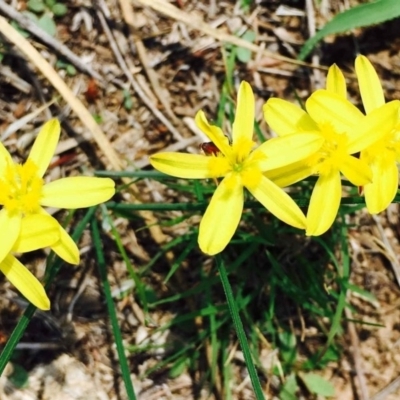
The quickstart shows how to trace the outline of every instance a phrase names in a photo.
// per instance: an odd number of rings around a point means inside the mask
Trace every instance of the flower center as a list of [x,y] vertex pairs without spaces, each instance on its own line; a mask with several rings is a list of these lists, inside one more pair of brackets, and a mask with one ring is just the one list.
[[254,145],[254,142],[250,139],[246,139],[248,138],[241,137],[237,142],[232,145],[233,154],[235,159],[233,162],[235,164],[231,166],[234,168],[240,164],[242,164],[246,159],[249,155]]
[[18,212],[24,215],[36,212],[40,209],[40,201],[43,184],[43,179],[36,174],[38,169],[34,162],[28,159],[24,165],[13,163],[7,165],[4,175],[0,180],[0,203],[11,213]]
[[348,139],[346,134],[338,133],[335,131],[331,124],[328,123],[320,125],[320,132],[325,139],[324,143],[319,151],[308,159],[308,164],[314,169],[314,173],[319,174],[325,174],[330,172],[334,168],[339,168],[342,162],[347,155],[346,147]]

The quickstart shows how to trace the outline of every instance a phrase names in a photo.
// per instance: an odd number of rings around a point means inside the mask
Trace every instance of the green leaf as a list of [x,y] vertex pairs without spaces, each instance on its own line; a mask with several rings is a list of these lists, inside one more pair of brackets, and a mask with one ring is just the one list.
[[57,31],[56,26],[51,16],[44,14],[38,21],[38,26],[40,27],[46,32],[50,35],[54,37],[55,36]]
[[67,6],[61,3],[55,3],[51,8],[51,9],[55,16],[60,17],[61,17],[67,14],[68,10]]
[[11,374],[8,378],[13,384],[15,387],[19,388],[23,388],[28,386],[28,381],[29,375],[27,371],[21,366],[18,364],[13,364],[13,370]]
[[346,287],[353,292],[358,294],[367,300],[373,302],[377,302],[377,299],[375,295],[370,292],[363,289],[356,285],[344,282],[345,287]]
[[45,10],[45,5],[42,0],[29,0],[27,3],[27,5],[28,9],[34,12],[39,13],[44,12]]
[[265,399],[259,378],[253,361],[241,318],[240,317],[238,307],[236,303],[224,264],[220,255],[216,255],[215,259],[218,269],[221,281],[227,301],[232,320],[236,331],[243,354],[245,362],[250,378],[255,396],[257,400],[263,400]]
[[279,399],[282,400],[297,400],[296,391],[297,393],[298,387],[295,376],[296,375],[292,374],[286,378],[286,381],[281,390],[279,394]]
[[126,355],[120,327],[114,302],[112,297],[110,284],[107,273],[107,264],[105,259],[104,250],[97,221],[92,220],[92,235],[94,247],[96,252],[97,264],[99,271],[100,283],[101,281],[104,294],[109,317],[111,325],[119,361],[121,372],[128,399],[136,400],[136,397],[131,377],[130,376],[130,371]]
[[312,393],[319,395],[326,396],[330,397],[335,395],[334,386],[319,375],[312,373],[303,374],[305,373],[299,373],[299,376],[311,394]]
[[145,286],[144,289],[144,293],[146,300],[147,303],[153,303],[157,301],[158,299],[157,292],[150,286]]
[[58,59],[55,64],[55,67],[58,69],[64,69],[66,68],[68,64],[64,61],[60,59]]
[[377,24],[393,19],[400,16],[399,0],[379,0],[372,3],[362,4],[351,9],[343,12],[337,15],[329,22],[315,35],[306,41],[301,50],[298,58],[303,61],[318,42],[326,36],[332,34],[342,33],[357,28]]
[[66,71],[69,76],[75,76],[77,73],[76,69],[73,65],[69,64],[67,64],[66,67]]
[[315,353],[302,364],[302,369],[307,370],[312,370],[318,368],[324,368],[330,362],[334,361],[338,361],[340,357],[340,353],[338,349],[331,345],[322,354],[322,356],[320,352]]
[[[37,15],[32,12],[28,11],[23,11],[22,14],[27,17],[31,20],[37,24],[39,19]],[[20,31],[21,29],[18,24],[13,21],[10,23],[14,24],[19,27],[18,30]]]
[[48,8],[52,8],[56,3],[56,0],[45,0],[45,2]]
[[[12,21],[11,20],[10,25],[18,31],[23,37],[27,38],[29,37],[29,33],[21,28],[16,21]],[[28,13],[33,15],[35,15],[29,12],[25,12],[27,13],[22,13],[24,14]],[[36,15],[35,18],[37,19]]]
[[94,114],[93,117],[97,124],[99,124],[103,123],[103,119],[101,115],[98,114]]
[[124,102],[123,100],[123,105],[126,110],[129,111],[133,108],[133,103],[132,98],[128,90],[124,89],[123,92]]
[[[246,63],[251,59],[252,54],[250,50],[245,48],[239,47],[237,49],[236,55],[239,61]],[[243,39],[250,43],[253,43],[256,37],[256,33],[254,31],[248,30],[243,34],[242,39]]]
[[173,379],[179,377],[185,370],[190,361],[190,359],[186,357],[181,357],[183,358],[179,358],[170,369],[168,374],[169,376],[169,378]]
[[280,353],[283,363],[287,366],[291,366],[295,362],[297,357],[296,346],[296,339],[295,335],[290,332],[286,331],[286,332],[279,333],[278,338],[279,336],[279,347]]

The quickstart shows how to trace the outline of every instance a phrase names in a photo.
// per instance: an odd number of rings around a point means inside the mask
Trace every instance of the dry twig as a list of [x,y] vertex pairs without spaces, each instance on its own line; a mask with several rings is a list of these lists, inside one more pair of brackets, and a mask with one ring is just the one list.
[[4,0],[0,0],[0,12],[16,22],[24,29],[30,33],[56,52],[61,55],[80,70],[86,73],[101,82],[104,81],[100,74],[99,74],[87,65],[82,62],[80,58],[67,47],[51,36],[42,29],[33,21],[26,16],[20,13],[10,5],[6,4]]
[[97,15],[99,19],[103,29],[109,41],[112,50],[120,67],[129,81],[136,94],[137,94],[148,108],[167,128],[172,134],[177,141],[181,140],[182,136],[162,113],[158,110],[156,106],[151,100],[145,93],[140,86],[130,71],[121,53],[110,29],[107,24],[103,14],[101,11],[97,11]]
[[[82,102],[75,96],[66,84],[53,68],[29,42],[18,32],[10,25],[4,17],[0,17],[0,32],[24,54],[42,73],[70,106],[80,119],[83,124],[92,134],[98,145],[108,160],[112,168],[119,171],[123,168],[120,158],[113,148],[111,143]],[[157,243],[161,243],[165,242],[165,236],[157,224],[157,220],[150,211],[141,211],[140,214],[145,220],[154,239]],[[139,204],[139,192],[129,180],[124,181],[130,184],[130,189],[135,196],[131,201]]]
[[164,0],[135,0],[145,6],[147,6],[173,19],[183,22],[192,28],[200,31],[216,39],[221,42],[229,43],[239,47],[245,48],[253,52],[258,53],[262,51],[262,53],[272,58],[288,63],[320,69],[327,70],[327,68],[319,65],[311,65],[308,63],[298,60],[289,58],[264,49],[260,50],[260,46],[256,45],[236,36],[228,34],[218,29],[214,28],[192,13],[187,13],[181,10]]
[[354,366],[358,380],[359,388],[359,396],[360,400],[368,400],[369,398],[366,380],[362,364],[362,359],[361,355],[358,335],[354,324],[352,321],[353,318],[351,310],[346,306],[345,311],[346,317],[348,321],[347,324],[349,334],[351,342],[351,351],[353,358]]

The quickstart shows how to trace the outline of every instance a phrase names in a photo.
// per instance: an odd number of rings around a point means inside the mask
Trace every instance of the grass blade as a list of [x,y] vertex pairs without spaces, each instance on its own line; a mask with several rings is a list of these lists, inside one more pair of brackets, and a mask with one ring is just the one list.
[[381,23],[395,18],[400,16],[400,9],[398,0],[380,0],[375,2],[366,4],[362,4],[339,14],[330,21],[319,31],[312,37],[306,41],[302,48],[298,57],[300,60],[304,60],[312,50],[318,42],[326,36],[332,34],[342,33],[353,29]]
[[248,344],[246,336],[235,301],[224,264],[220,256],[215,257],[220,277],[224,290],[231,315],[235,328],[243,353],[245,361],[256,397],[257,400],[264,400],[264,395],[261,386]]
[[135,394],[130,375],[130,371],[126,357],[120,329],[118,323],[117,315],[115,311],[114,305],[111,292],[111,288],[107,278],[107,269],[105,260],[97,220],[92,222],[92,235],[98,263],[100,279],[102,283],[106,301],[106,303],[113,331],[123,379],[128,397],[131,400],[136,400]]

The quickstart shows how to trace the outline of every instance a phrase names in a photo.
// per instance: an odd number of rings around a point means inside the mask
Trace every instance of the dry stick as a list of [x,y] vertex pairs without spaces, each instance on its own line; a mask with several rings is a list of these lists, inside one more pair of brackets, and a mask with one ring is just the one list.
[[382,242],[384,245],[386,249],[386,257],[389,261],[391,264],[398,285],[400,286],[400,264],[399,262],[395,251],[391,245],[385,233],[381,223],[380,221],[380,217],[379,217],[375,215],[371,215],[373,220],[374,220],[379,232],[381,236]]
[[120,7],[122,14],[123,18],[125,22],[129,28],[130,32],[130,37],[132,37],[135,46],[137,51],[137,54],[147,76],[153,89],[153,91],[164,108],[166,112],[175,124],[179,124],[179,120],[173,112],[167,99],[164,95],[165,89],[161,88],[158,78],[157,73],[149,65],[147,54],[147,50],[144,45],[142,40],[138,36],[134,34],[135,27],[134,20],[133,8],[132,3],[125,0],[119,0]]
[[391,394],[397,391],[400,387],[400,377],[397,377],[395,380],[390,383],[384,388],[369,399],[372,400],[386,400],[389,396]]
[[[108,160],[114,170],[122,171],[121,159],[114,150],[111,143],[97,124],[90,113],[78,98],[72,92],[66,84],[53,68],[27,40],[15,29],[10,25],[4,17],[0,17],[0,32],[24,54],[42,73],[70,106],[77,115],[83,124],[92,134],[94,139]],[[154,239],[158,243],[164,243],[166,238],[157,224],[157,220],[151,212],[147,211],[140,211],[141,217],[145,220]],[[135,196],[131,201],[135,203],[140,203],[137,190],[130,180],[124,179],[125,183],[130,184],[130,189]]]
[[82,60],[67,47],[48,34],[34,22],[26,16],[20,13],[10,5],[6,4],[4,0],[0,0],[0,12],[9,18],[15,20],[20,26],[31,34],[39,39],[49,47],[53,49],[67,60],[76,66],[80,70],[86,73],[101,82],[104,81],[100,74],[95,71],[87,65],[82,62]]
[[166,112],[175,124],[179,123],[178,119],[172,110],[167,96],[165,96],[166,89],[162,88],[159,82],[157,74],[154,69],[149,66],[147,54],[147,50],[142,42],[143,41],[136,37],[132,37],[137,51],[137,54],[142,65],[153,89],[153,91],[164,108]]
[[164,0],[135,0],[138,2],[176,20],[183,22],[193,29],[196,29],[222,42],[229,43],[239,47],[245,48],[253,52],[257,53],[261,51],[264,54],[274,59],[280,60],[288,63],[315,68],[323,70],[327,70],[327,67],[318,65],[314,65],[301,61],[282,56],[264,49],[260,49],[260,46],[250,43],[245,40],[226,33],[214,28],[192,13],[187,13],[181,10]]
[[[316,25],[314,9],[313,0],[306,0],[306,8],[308,28],[310,37],[315,35],[316,31]],[[321,72],[317,69],[313,69],[312,80],[312,84],[313,90],[321,88]],[[312,60],[313,64],[319,65],[319,56],[313,53]]]
[[130,71],[116,43],[112,33],[108,26],[103,14],[101,11],[97,11],[97,15],[104,31],[110,44],[110,46],[117,60],[118,64],[128,79],[131,85],[134,90],[149,109],[167,128],[171,132],[174,137],[178,141],[182,139],[181,135],[163,114],[159,111],[154,103],[147,96],[142,89]]
[[10,69],[10,68],[3,65],[0,70],[0,76],[1,74],[4,80],[4,81],[8,83],[15,88],[25,94],[29,94],[32,88],[32,87],[29,83],[22,79]]
[[358,335],[356,330],[355,325],[352,321],[353,317],[352,313],[350,309],[346,307],[345,310],[346,317],[348,321],[347,325],[351,343],[352,351],[354,366],[358,380],[360,392],[359,395],[360,400],[368,400],[369,398],[366,380],[364,372],[362,365],[362,358],[360,350],[359,341]]

